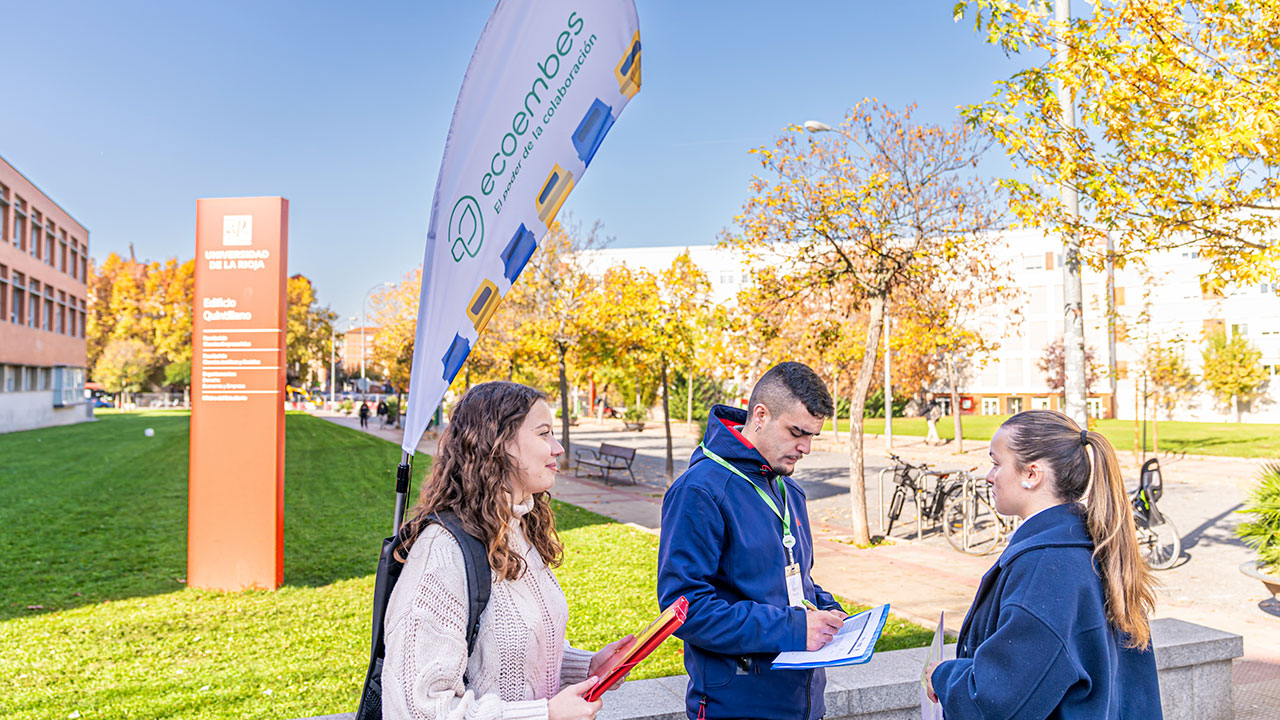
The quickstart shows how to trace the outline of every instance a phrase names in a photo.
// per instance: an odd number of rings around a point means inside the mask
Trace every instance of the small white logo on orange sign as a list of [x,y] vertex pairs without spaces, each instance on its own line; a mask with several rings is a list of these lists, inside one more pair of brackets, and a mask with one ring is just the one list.
[[252,215],[224,215],[223,246],[250,246],[252,237]]

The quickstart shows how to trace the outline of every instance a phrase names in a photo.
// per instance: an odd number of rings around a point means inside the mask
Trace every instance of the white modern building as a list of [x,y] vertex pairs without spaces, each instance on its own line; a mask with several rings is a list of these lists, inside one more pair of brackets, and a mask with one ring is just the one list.
[[[1114,405],[1108,368],[1112,363],[1106,314],[1107,273],[1086,267],[1082,272],[1086,342],[1100,371],[1088,398],[1091,417],[1140,418],[1142,394],[1141,361],[1147,342],[1178,341],[1189,368],[1198,376],[1202,365],[1203,334],[1210,327],[1245,336],[1262,354],[1263,366],[1272,379],[1259,397],[1242,405],[1244,422],[1280,422],[1280,336],[1280,295],[1272,284],[1261,284],[1225,289],[1219,294],[1202,291],[1201,278],[1209,266],[1192,248],[1149,257],[1144,268],[1132,262],[1114,272],[1117,322],[1114,365],[1117,377]],[[1059,408],[1059,397],[1049,392],[1044,375],[1037,367],[1047,345],[1063,337],[1064,314],[1061,240],[1035,231],[1013,231],[1005,234],[1007,259],[1014,272],[1021,322],[1010,325],[1011,308],[991,308],[992,325],[1002,336],[999,350],[989,357],[975,358],[961,388],[962,413],[1006,414],[1026,409]],[[743,254],[709,245],[695,245],[593,250],[586,253],[586,266],[597,273],[613,265],[639,266],[656,273],[668,267],[679,253],[688,250],[694,263],[707,273],[715,302],[732,302],[740,290],[751,282],[753,265]],[[1173,413],[1176,420],[1234,421],[1232,408],[1222,406],[1203,390]]]
[[733,302],[742,287],[750,283],[753,266],[744,254],[712,245],[692,245],[590,250],[582,252],[586,269],[593,274],[603,274],[610,266],[625,265],[634,268],[642,268],[656,274],[666,270],[680,253],[687,251],[693,263],[704,271],[711,286],[712,300],[717,303]]

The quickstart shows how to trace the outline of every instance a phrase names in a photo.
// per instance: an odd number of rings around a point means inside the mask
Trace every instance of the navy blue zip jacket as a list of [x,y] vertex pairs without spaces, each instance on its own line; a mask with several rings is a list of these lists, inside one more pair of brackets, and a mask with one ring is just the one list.
[[[789,607],[784,575],[786,562],[781,521],[746,480],[706,456],[700,447],[693,453],[688,470],[673,483],[663,500],[657,588],[660,606],[665,607],[682,595],[690,602],[686,621],[675,634],[685,641],[685,666],[690,677],[686,701],[688,717],[697,718],[701,709],[709,719],[747,718],[816,720],[824,715],[825,670],[770,670],[770,664],[779,651],[805,650],[807,628],[804,608]],[[771,497],[781,512],[776,476],[763,457],[734,429],[747,421],[745,410],[717,405],[711,409],[703,444],[738,469]],[[811,581],[813,548],[802,488],[790,478],[783,478],[795,540],[794,556],[801,569],[805,597],[821,609],[841,609],[833,597]]]
[[1159,720],[1162,716],[1156,667],[1152,650],[1124,649],[1123,636],[1106,619],[1103,586],[1092,559],[1093,546],[1082,515],[1083,507],[1073,503],[1049,508],[1031,517],[1018,528],[996,565],[984,576],[960,634],[956,660],[939,665],[931,678],[947,720],[1075,719],[1102,720]]

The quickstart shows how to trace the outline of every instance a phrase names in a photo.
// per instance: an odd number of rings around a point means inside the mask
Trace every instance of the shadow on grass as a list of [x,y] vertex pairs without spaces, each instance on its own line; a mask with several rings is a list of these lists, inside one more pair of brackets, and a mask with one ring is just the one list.
[[[180,413],[143,411],[129,414],[108,413],[95,422],[2,435],[0,441],[0,538],[0,619],[66,609],[117,598],[170,592],[182,588],[185,571],[185,517],[189,417]],[[153,437],[145,437],[147,427],[154,431]]]
[[553,499],[551,504],[555,515],[557,532],[561,533],[586,526],[607,524],[616,522],[609,518],[591,511]]
[[[166,411],[103,414],[97,422],[1,435],[0,443],[0,528],[0,620],[62,610],[113,600],[172,592],[186,586],[189,413]],[[389,534],[393,515],[395,475],[401,452],[394,443],[301,413],[288,413],[286,423],[284,584],[310,588],[374,574],[382,538]],[[561,530],[612,522],[601,515],[556,502],[557,522]],[[430,464],[422,455],[414,469],[414,499]]]
[[[106,414],[93,423],[0,435],[0,558],[0,620],[62,610],[117,599],[173,592],[185,587],[189,416],[186,412],[144,411]],[[285,576],[286,585],[317,586],[374,573],[381,539],[390,528],[399,449],[392,443],[299,413],[290,413],[286,423]]]

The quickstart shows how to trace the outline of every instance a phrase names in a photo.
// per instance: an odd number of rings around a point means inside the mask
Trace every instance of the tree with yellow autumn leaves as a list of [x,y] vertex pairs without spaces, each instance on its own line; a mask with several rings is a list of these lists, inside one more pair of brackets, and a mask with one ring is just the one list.
[[737,219],[740,230],[726,242],[754,255],[771,254],[779,267],[774,297],[777,302],[793,302],[839,286],[867,310],[864,353],[854,384],[850,411],[854,421],[849,446],[853,530],[856,542],[869,544],[861,420],[883,326],[886,302],[896,293],[926,278],[969,272],[964,265],[974,247],[991,241],[1001,219],[989,187],[972,173],[988,141],[962,124],[947,128],[914,122],[911,106],[900,112],[870,100],[853,106],[838,129],[839,139],[818,139],[790,125],[772,147],[756,148],[762,171],[752,182],[750,197]]
[[333,324],[337,318],[336,313],[318,303],[312,281],[303,275],[295,274],[287,279],[286,356],[289,378],[295,378],[305,386],[312,387],[326,371],[331,359],[333,335]]
[[570,406],[570,388],[571,366],[577,365],[583,335],[593,331],[590,320],[593,316],[587,309],[597,285],[584,266],[583,253],[601,246],[600,225],[598,221],[586,229],[567,212],[543,237],[520,282],[512,290],[512,307],[508,309],[509,319],[523,315],[518,328],[506,334],[519,340],[518,346],[541,368],[555,368],[555,385],[561,421],[561,441],[565,449],[560,465],[567,467],[572,457],[570,429],[574,410]]
[[[124,377],[120,368],[127,368],[128,382],[115,383],[133,393],[148,387],[188,387],[191,382],[191,365],[195,261],[172,258],[164,262],[145,262],[111,253],[100,263],[90,263],[86,329],[87,364],[94,379]],[[305,276],[296,275],[288,279],[287,294],[288,305],[287,350],[290,377],[313,379],[329,358],[333,313],[318,303],[312,283]],[[107,349],[115,344],[106,364],[99,367]]]
[[[190,384],[192,310],[194,283],[194,259],[179,263],[176,259],[148,263],[110,253],[101,264],[91,263],[89,272],[86,332],[87,364],[95,376],[106,373],[119,378],[123,348],[130,348],[129,355],[137,357],[130,364],[130,391],[135,392],[148,385],[184,387]],[[117,347],[111,355],[112,359],[99,373],[98,366],[106,348],[114,341],[130,341]]]
[[[1280,0],[1116,0],[1089,4],[1089,13],[1060,24],[1045,0],[971,0],[955,5],[956,20],[972,16],[977,31],[1010,54],[1031,54],[1031,64],[1007,80],[998,82],[992,99],[963,109],[969,122],[1000,142],[1017,167],[1031,170],[1032,181],[1004,179],[1013,210],[1024,224],[1052,231],[1081,233],[1088,260],[1101,265],[1108,232],[1116,239],[1115,256],[1141,259],[1142,254],[1194,244],[1210,263],[1209,276],[1214,283],[1280,281],[1280,246],[1273,232],[1280,227],[1280,174],[1276,174],[1280,140]],[[1064,127],[1055,88],[1060,84],[1069,93],[1082,121],[1077,128]],[[1058,196],[1058,186],[1074,187],[1081,201],[1080,217],[1070,215]],[[1065,58],[1042,61],[1060,39],[1067,47]]]
[[[1200,283],[1208,289],[1280,278],[1280,175],[1277,162],[1280,141],[1280,0],[1114,0],[1088,3],[1088,11],[1072,18],[1070,0],[962,0],[953,7],[956,21],[971,16],[976,31],[1009,55],[1027,55],[1028,67],[998,83],[991,99],[962,109],[969,123],[1001,144],[1017,169],[1027,169],[1031,177],[1002,180],[1020,222],[1069,238],[1066,267],[1071,268],[1077,241],[1081,258],[1095,266],[1143,261],[1150,254],[1191,246],[1210,264]],[[1086,364],[1082,340],[1068,347],[1068,395],[1082,397]]]

